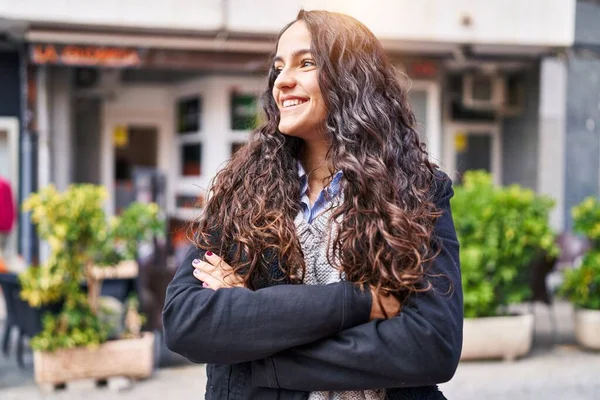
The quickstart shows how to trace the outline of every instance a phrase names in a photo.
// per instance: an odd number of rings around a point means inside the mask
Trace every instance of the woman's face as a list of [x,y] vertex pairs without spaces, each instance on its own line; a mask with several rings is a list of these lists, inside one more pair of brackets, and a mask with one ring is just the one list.
[[324,124],[326,119],[327,111],[318,83],[318,72],[319,68],[310,52],[311,44],[311,36],[303,21],[298,21],[289,27],[282,35],[279,40],[273,67],[278,73],[273,89],[273,96],[280,112],[279,130],[284,134],[298,137],[307,140],[322,140]]

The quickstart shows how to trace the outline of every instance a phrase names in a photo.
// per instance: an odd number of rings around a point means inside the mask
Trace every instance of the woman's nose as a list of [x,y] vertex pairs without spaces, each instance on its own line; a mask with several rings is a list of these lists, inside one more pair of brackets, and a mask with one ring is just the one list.
[[279,74],[274,83],[276,88],[280,90],[287,88],[293,88],[296,84],[296,79],[292,71],[284,68]]

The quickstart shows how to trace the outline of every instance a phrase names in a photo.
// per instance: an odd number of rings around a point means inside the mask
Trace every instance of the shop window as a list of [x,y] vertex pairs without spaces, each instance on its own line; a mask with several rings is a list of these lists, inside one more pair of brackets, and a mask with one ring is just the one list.
[[183,144],[181,148],[181,172],[182,176],[197,176],[201,175],[202,155],[202,144],[198,143],[193,143],[189,144]]
[[177,131],[179,134],[194,133],[201,130],[201,111],[202,105],[200,97],[196,97],[192,98],[181,99],[177,104],[176,114],[177,116]]
[[231,130],[252,130],[257,126],[258,120],[258,97],[254,94],[232,92],[231,95],[230,111],[231,117]]

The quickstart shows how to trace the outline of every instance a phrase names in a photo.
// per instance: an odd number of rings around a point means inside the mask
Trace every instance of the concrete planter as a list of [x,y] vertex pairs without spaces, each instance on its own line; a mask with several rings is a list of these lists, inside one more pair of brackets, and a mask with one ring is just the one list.
[[525,315],[464,319],[464,328],[463,347],[461,356],[461,360],[491,359],[500,358],[509,361],[511,361],[526,354],[530,351],[532,345],[534,329],[534,316],[530,313]]
[[600,350],[600,310],[576,309],[574,315],[575,335],[577,340],[580,345],[586,348],[596,350]]
[[149,332],[144,332],[142,338],[115,340],[109,341],[94,349],[83,348],[61,349],[51,353],[34,351],[34,369],[35,381],[39,384],[55,384],[84,379],[105,379],[118,376],[141,379],[149,377],[152,373],[154,364],[154,334]]

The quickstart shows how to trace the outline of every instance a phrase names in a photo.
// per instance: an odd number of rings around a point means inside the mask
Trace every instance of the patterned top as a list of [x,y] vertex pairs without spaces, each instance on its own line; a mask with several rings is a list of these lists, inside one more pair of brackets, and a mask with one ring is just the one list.
[[[340,190],[341,171],[335,174],[332,183],[320,193],[315,204],[311,208],[306,191],[307,187],[307,178],[304,170],[299,167],[303,190],[301,194],[303,209],[296,217],[294,221],[305,258],[306,272],[303,283],[310,285],[324,285],[337,282],[345,279],[344,273],[331,266],[328,261],[327,253],[332,249],[328,249],[328,240],[338,225],[330,220],[333,209],[343,201],[343,195]],[[383,390],[348,391],[323,391],[313,392],[309,394],[308,400],[384,400],[387,391]]]

